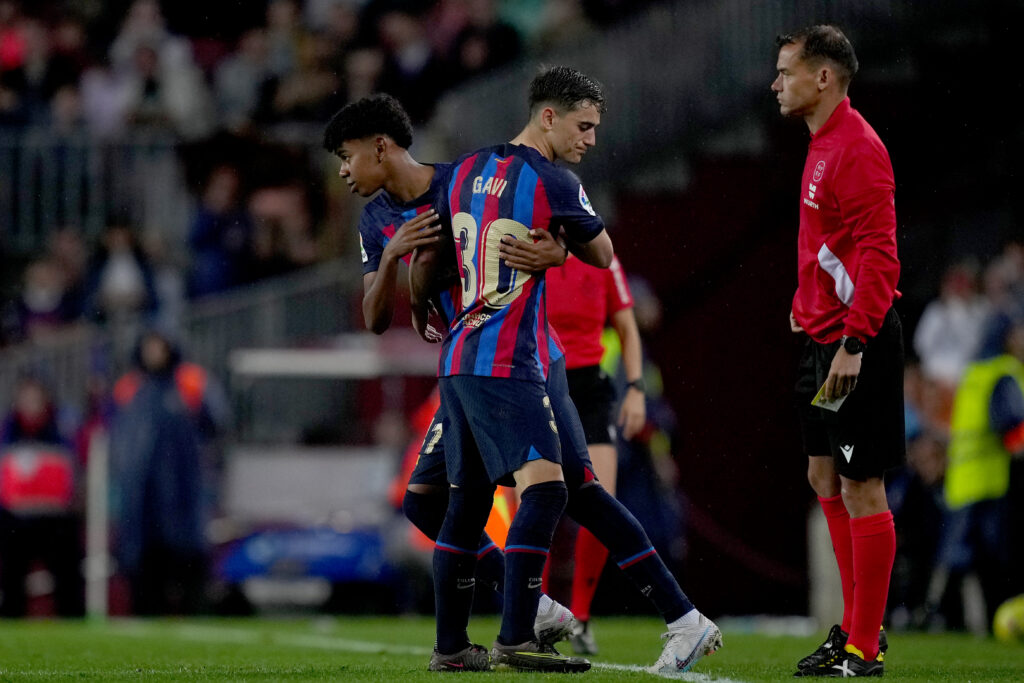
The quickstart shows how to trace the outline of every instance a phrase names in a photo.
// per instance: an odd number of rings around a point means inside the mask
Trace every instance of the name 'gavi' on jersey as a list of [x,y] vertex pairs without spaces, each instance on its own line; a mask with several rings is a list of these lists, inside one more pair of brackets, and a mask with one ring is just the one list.
[[505,377],[545,382],[553,348],[547,318],[544,275],[520,271],[506,265],[500,254],[501,238],[530,239],[530,229],[564,230],[568,238],[581,244],[590,241],[604,230],[603,222],[593,209],[575,174],[550,162],[535,149],[519,145],[506,144],[482,149],[462,157],[451,168],[447,186],[438,207],[443,222],[451,228],[461,280],[461,296],[454,302],[455,312],[448,336],[443,343],[439,372],[440,376],[465,375]]

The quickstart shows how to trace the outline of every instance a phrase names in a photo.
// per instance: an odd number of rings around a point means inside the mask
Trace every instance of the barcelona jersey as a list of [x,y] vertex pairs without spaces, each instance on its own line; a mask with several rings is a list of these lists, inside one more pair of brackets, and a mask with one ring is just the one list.
[[[364,207],[358,227],[362,262],[364,275],[378,270],[384,249],[399,227],[419,214],[436,207],[439,198],[443,193],[444,183],[452,164],[439,163],[433,165],[435,171],[429,189],[422,195],[407,202],[398,202],[385,191],[380,192],[375,198]],[[439,301],[441,308],[440,312],[447,320],[451,320],[455,312],[450,292],[444,291],[435,300],[435,304]],[[408,265],[412,254],[408,254],[401,259]]]
[[451,229],[461,281],[461,295],[454,303],[455,311],[447,338],[443,343],[439,372],[440,376],[469,375],[501,377],[545,382],[556,345],[551,339],[547,321],[544,273],[534,274],[511,268],[499,257],[500,238],[529,239],[530,229],[564,230],[570,241],[588,243],[605,229],[601,218],[595,213],[576,175],[555,165],[531,147],[503,143],[461,157],[450,170],[447,185],[438,205],[441,218]]

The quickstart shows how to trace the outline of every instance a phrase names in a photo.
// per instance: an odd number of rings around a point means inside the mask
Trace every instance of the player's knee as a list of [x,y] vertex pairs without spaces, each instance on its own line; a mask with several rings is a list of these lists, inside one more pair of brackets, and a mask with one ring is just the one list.
[[851,480],[843,477],[841,489],[843,500],[852,517],[861,517],[881,513],[889,509],[882,477],[871,477],[864,481]]
[[541,458],[527,462],[518,470],[514,474],[517,487],[521,492],[533,485],[556,481],[564,481],[562,466],[558,463]]
[[840,494],[841,490],[839,480],[830,457],[811,457],[808,464],[807,477],[811,487],[820,498],[832,498]]
[[407,490],[403,500],[403,512],[408,520],[429,538],[435,541],[443,523],[448,506],[447,490],[436,487],[425,487],[435,489],[431,492],[423,492],[414,490],[412,484]]

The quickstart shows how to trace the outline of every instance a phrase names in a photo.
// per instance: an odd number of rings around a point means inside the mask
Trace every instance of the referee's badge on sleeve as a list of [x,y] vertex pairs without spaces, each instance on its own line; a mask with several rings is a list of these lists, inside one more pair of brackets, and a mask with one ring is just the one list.
[[586,212],[592,216],[597,216],[584,189],[581,183],[579,187],[579,201],[581,206]]

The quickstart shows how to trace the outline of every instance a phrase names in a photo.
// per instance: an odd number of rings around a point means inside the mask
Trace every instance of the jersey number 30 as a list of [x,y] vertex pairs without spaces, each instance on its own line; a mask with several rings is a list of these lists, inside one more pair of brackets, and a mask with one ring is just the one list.
[[511,219],[499,218],[480,228],[472,214],[460,212],[452,217],[453,232],[459,247],[459,262],[462,278],[462,309],[468,309],[479,301],[495,307],[504,307],[513,302],[521,293],[531,274],[509,267],[500,256],[500,241],[506,234],[518,240],[531,240],[528,227]]

